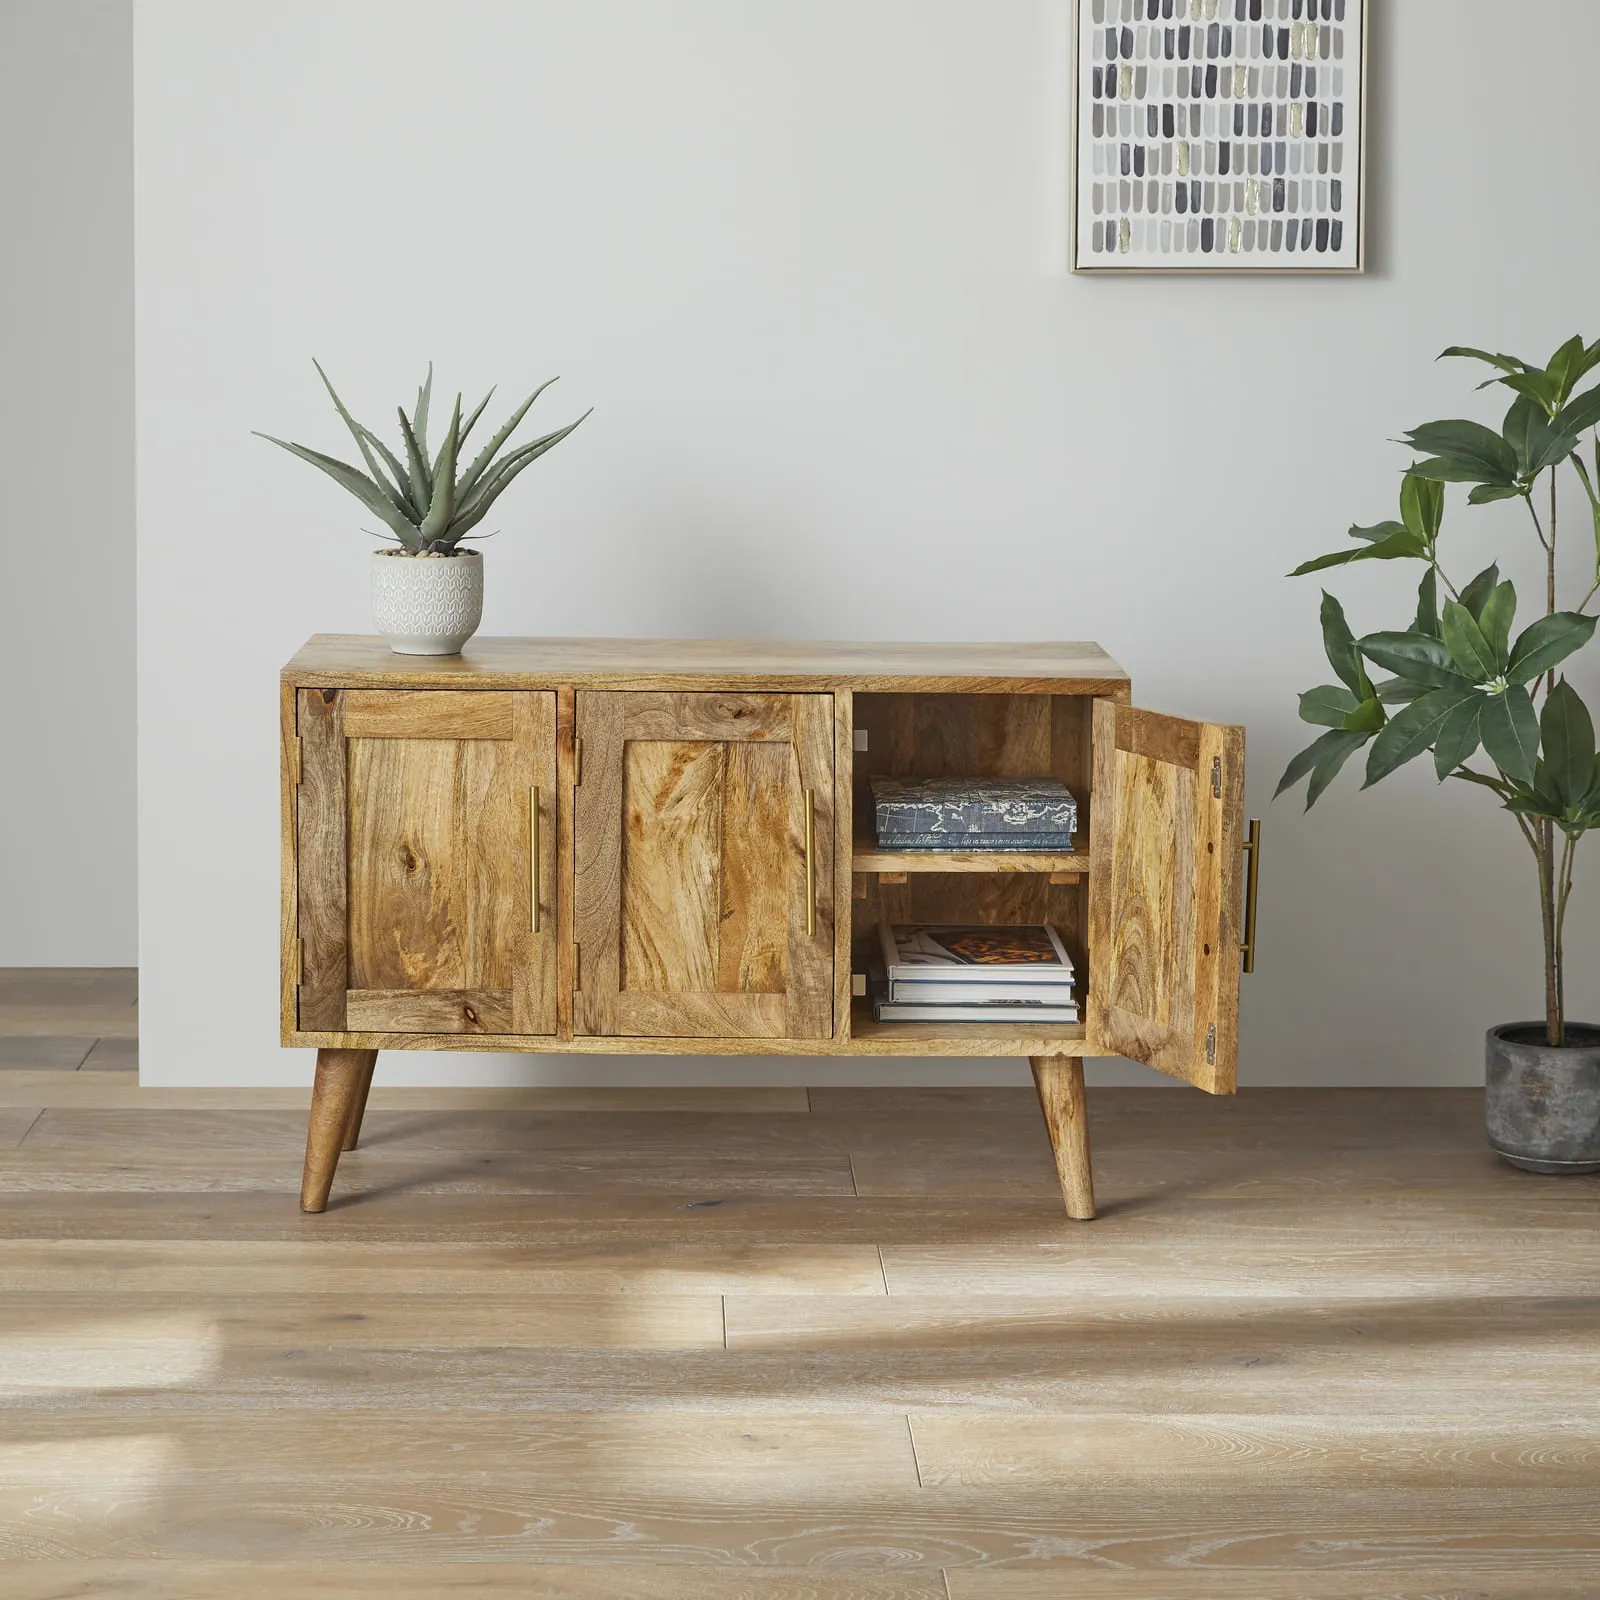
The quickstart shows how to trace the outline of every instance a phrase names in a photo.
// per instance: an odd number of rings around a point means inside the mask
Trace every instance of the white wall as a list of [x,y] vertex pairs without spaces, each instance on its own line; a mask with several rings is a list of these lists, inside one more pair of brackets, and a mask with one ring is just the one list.
[[[1285,583],[1287,568],[1394,509],[1404,426],[1478,405],[1471,371],[1432,360],[1451,341],[1545,352],[1586,319],[1599,251],[1586,113],[1600,8],[1526,0],[1513,28],[1495,0],[1415,0],[1374,7],[1372,273],[1367,279],[1088,280],[1065,273],[1068,0],[584,0],[231,0],[140,0],[136,7],[144,1057],[149,1081],[261,1082],[305,1077],[310,1062],[276,1049],[276,670],[309,631],[368,629],[363,518],[332,486],[248,435],[253,426],[342,449],[309,363],[318,354],[358,414],[383,418],[433,357],[447,386],[519,392],[560,371],[543,417],[596,416],[512,491],[488,559],[487,632],[920,638],[1096,638],[1126,663],[1141,704],[1249,724],[1251,813],[1267,815],[1261,961],[1245,1003],[1245,1082],[1472,1082],[1485,1026],[1541,1005],[1535,903],[1522,844],[1475,790],[1440,794],[1420,769],[1364,796],[1349,782],[1309,819],[1269,798],[1285,759],[1303,741],[1294,692],[1322,680],[1315,582]],[[413,1058],[384,1069],[428,1078],[493,1072],[685,1075],[695,1064]],[[1388,568],[1340,581],[1362,627],[1403,622],[1409,573]],[[1595,1015],[1600,898],[1573,919],[1574,1012]],[[1528,537],[1504,508],[1454,515],[1463,569],[1497,536],[1525,555]],[[789,1065],[812,1080],[854,1068]]]
[[0,808],[0,965],[132,965],[136,958],[135,866],[132,167],[131,0],[5,0],[0,6],[0,363],[0,435],[5,451],[5,558],[0,570],[0,622],[10,663],[0,713],[4,795]]

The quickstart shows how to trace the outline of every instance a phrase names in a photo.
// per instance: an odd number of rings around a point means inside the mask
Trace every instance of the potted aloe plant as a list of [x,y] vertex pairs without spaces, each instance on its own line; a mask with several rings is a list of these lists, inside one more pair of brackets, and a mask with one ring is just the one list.
[[308,447],[263,434],[259,435],[322,470],[385,524],[395,549],[374,552],[372,565],[374,621],[397,654],[454,654],[471,638],[481,620],[483,581],[481,553],[462,547],[501,494],[526,467],[572,432],[587,416],[501,455],[502,450],[536,399],[555,379],[548,380],[522,403],[463,470],[460,453],[492,397],[494,390],[464,419],[459,393],[438,451],[430,455],[427,436],[433,377],[431,364],[411,415],[399,407],[400,452],[393,451],[349,413],[319,363],[313,363],[337,410],[354,439],[368,471]]
[[[1600,821],[1600,774],[1592,715],[1560,669],[1594,637],[1600,566],[1600,385],[1575,393],[1600,362],[1600,345],[1573,338],[1540,367],[1519,358],[1456,346],[1443,354],[1485,362],[1496,371],[1480,388],[1508,388],[1515,396],[1498,429],[1467,419],[1426,423],[1404,437],[1415,458],[1401,483],[1399,520],[1349,530],[1355,545],[1299,566],[1292,577],[1367,560],[1410,560],[1423,566],[1414,619],[1402,628],[1355,635],[1337,598],[1323,592],[1322,639],[1338,683],[1314,687],[1299,698],[1301,719],[1327,730],[1289,763],[1278,793],[1307,778],[1309,810],[1356,751],[1367,748],[1365,788],[1421,756],[1431,755],[1437,779],[1471,783],[1499,801],[1528,848],[1539,895],[1545,974],[1544,1019],[1492,1027],[1487,1039],[1487,1117],[1490,1145],[1514,1164],[1538,1172],[1600,1171],[1600,1027],[1566,1018],[1564,930],[1578,844]],[[1535,619],[1518,630],[1516,588],[1492,565],[1458,587],[1446,570],[1441,532],[1447,484],[1469,484],[1468,505],[1520,500],[1542,557],[1542,604]],[[1585,591],[1576,605],[1563,607],[1558,598],[1558,482],[1565,474],[1580,485],[1593,527],[1584,530]]]

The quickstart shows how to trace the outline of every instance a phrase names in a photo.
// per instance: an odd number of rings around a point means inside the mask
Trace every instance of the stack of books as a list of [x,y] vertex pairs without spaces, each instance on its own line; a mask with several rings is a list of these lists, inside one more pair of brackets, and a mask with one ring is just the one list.
[[879,930],[884,970],[874,974],[874,1015],[877,1021],[1019,1022],[1031,1024],[1076,1023],[1079,1019],[1072,963],[1056,930],[1048,925],[991,926],[881,925]]
[[1058,779],[907,779],[876,777],[871,779],[876,839],[880,849],[902,850],[1071,852],[1077,825],[1077,801]]

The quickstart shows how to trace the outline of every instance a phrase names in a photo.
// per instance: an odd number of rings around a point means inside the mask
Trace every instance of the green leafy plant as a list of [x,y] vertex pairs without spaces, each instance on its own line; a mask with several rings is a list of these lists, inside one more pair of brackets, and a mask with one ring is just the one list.
[[463,471],[460,464],[462,450],[494,393],[493,389],[463,421],[461,395],[457,394],[451,418],[437,452],[430,456],[427,435],[433,376],[431,363],[411,416],[398,407],[401,447],[398,454],[350,414],[318,362],[313,363],[338,413],[355,440],[367,471],[327,454],[265,434],[257,434],[320,469],[380,518],[404,552],[414,555],[456,555],[460,543],[484,517],[499,496],[526,467],[569,435],[588,415],[502,455],[502,450],[537,398],[555,379],[548,380],[522,403]]
[[[1339,683],[1315,687],[1300,697],[1300,718],[1327,730],[1288,764],[1278,794],[1306,778],[1309,810],[1356,751],[1368,746],[1365,788],[1429,752],[1438,778],[1466,781],[1493,793],[1516,823],[1536,862],[1544,943],[1547,1041],[1556,1047],[1565,1043],[1564,930],[1577,845],[1600,821],[1600,771],[1593,720],[1580,695],[1555,669],[1593,638],[1597,619],[1588,612],[1600,589],[1600,438],[1592,437],[1594,469],[1584,460],[1584,438],[1600,426],[1600,385],[1575,396],[1575,390],[1600,363],[1600,342],[1587,346],[1580,337],[1565,342],[1542,368],[1513,356],[1454,346],[1442,354],[1485,362],[1497,371],[1478,388],[1503,387],[1516,394],[1499,430],[1462,419],[1423,424],[1403,439],[1417,456],[1401,483],[1399,520],[1349,530],[1355,545],[1305,563],[1291,577],[1368,560],[1414,560],[1424,564],[1414,619],[1407,628],[1355,636],[1339,600],[1324,591],[1321,615],[1324,648]],[[1543,614],[1516,632],[1517,592],[1493,564],[1458,590],[1440,560],[1446,484],[1469,484],[1469,505],[1521,499],[1544,555]],[[1561,609],[1557,593],[1557,481],[1567,464],[1583,489],[1593,525],[1594,567],[1588,590],[1576,608]],[[1547,510],[1540,516],[1541,486],[1548,489]]]

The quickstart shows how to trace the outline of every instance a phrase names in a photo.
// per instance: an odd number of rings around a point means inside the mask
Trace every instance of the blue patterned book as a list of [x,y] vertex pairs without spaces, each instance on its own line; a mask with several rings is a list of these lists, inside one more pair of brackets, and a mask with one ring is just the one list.
[[960,848],[972,848],[972,835],[990,839],[1041,835],[1070,836],[1077,831],[1077,801],[1057,779],[906,779],[875,777],[871,780],[877,839],[888,845],[907,835],[944,839],[963,838]]

